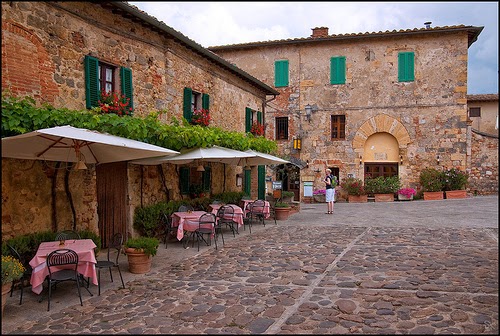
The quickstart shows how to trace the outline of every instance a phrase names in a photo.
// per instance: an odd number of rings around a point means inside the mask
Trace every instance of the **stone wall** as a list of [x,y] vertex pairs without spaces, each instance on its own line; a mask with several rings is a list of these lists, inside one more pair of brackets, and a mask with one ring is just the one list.
[[498,174],[498,137],[478,133],[473,131],[472,133],[471,162],[468,190],[473,194],[478,194],[482,195],[487,194],[498,194],[498,187],[499,183]]

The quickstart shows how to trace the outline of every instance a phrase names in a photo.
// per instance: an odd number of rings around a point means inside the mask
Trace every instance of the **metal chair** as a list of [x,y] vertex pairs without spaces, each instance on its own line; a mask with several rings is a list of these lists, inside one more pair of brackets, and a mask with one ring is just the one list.
[[275,206],[269,202],[270,206],[269,208],[270,212],[270,218],[273,218],[274,221],[277,226],[276,213]]
[[252,217],[256,219],[260,222],[265,226],[265,212],[266,204],[264,200],[257,200],[252,203],[252,207],[251,211],[252,213]]
[[13,281],[10,292],[10,297],[12,297],[14,289],[17,284],[20,284],[20,290],[21,290],[19,303],[21,306],[22,302],[23,294],[24,282],[27,280],[29,284],[32,272],[32,267],[23,259],[21,257],[17,250],[12,246],[8,244],[6,245],[8,246],[11,256],[19,260],[24,267],[25,271],[23,273],[21,278],[17,280]]
[[178,212],[195,211],[194,210],[193,206],[184,204],[185,205],[180,205],[178,209]]
[[[125,288],[124,282],[119,265],[119,258],[121,254],[123,247],[123,234],[119,233],[113,234],[112,240],[107,250],[107,260],[97,260],[96,268],[98,273],[98,294],[100,297],[101,287],[101,279],[100,277],[101,269],[109,269],[110,277],[113,283],[112,269],[117,268],[120,276],[123,288]],[[114,261],[111,257],[111,251],[116,252],[114,259]]]
[[[204,241],[209,246],[211,241],[211,237],[214,233],[215,236],[215,227],[217,220],[215,214],[207,212],[200,217],[198,223],[198,228],[195,232],[197,238],[198,252],[199,250],[199,245],[200,239]],[[215,246],[217,250],[217,241],[214,236]],[[206,240],[204,239],[204,235],[207,235],[208,239]]]
[[224,205],[226,206],[221,206],[217,212],[217,218],[218,224],[223,225],[230,228],[233,234],[234,238],[237,231],[237,224],[234,220],[234,208],[228,205]]
[[245,214],[243,220],[243,227],[245,231],[246,226],[248,226],[251,234],[251,229],[253,220],[254,220],[253,216],[252,209],[253,202],[251,202],[247,204],[244,211],[245,211]]
[[[80,287],[81,277],[77,270],[79,259],[78,254],[74,250],[66,249],[59,249],[49,253],[46,261],[49,273],[47,277],[48,287],[48,311],[50,311],[50,301],[52,293],[52,287],[61,282],[68,281],[75,281],[77,286],[79,296],[81,305],[83,306]],[[60,269],[61,266],[71,266],[71,268],[64,269]]]
[[167,248],[167,246],[168,240],[171,234],[176,231],[176,227],[175,229],[172,225],[172,221],[171,217],[166,214],[167,213],[162,213],[161,216],[161,224],[163,228],[164,231],[163,231],[165,242],[165,248]]
[[80,235],[75,231],[71,230],[65,230],[58,233],[57,234],[55,240],[64,240],[77,239],[81,239]]

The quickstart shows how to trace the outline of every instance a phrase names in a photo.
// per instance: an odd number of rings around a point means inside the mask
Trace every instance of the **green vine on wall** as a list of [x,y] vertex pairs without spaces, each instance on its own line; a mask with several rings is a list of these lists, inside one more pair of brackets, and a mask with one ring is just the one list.
[[185,120],[181,123],[174,119],[171,124],[163,124],[158,118],[163,111],[154,111],[145,117],[131,116],[119,116],[115,114],[100,114],[96,111],[90,110],[72,110],[64,108],[55,108],[47,104],[37,107],[35,101],[30,97],[20,98],[10,96],[4,93],[2,97],[2,115],[1,138],[29,132],[40,129],[66,125],[94,130],[126,138],[140,141],[178,151],[185,148],[207,147],[215,145],[243,151],[249,149],[265,153],[275,153],[277,149],[276,143],[263,137],[257,137],[252,134],[225,130],[215,127],[204,127],[197,125],[191,125]]

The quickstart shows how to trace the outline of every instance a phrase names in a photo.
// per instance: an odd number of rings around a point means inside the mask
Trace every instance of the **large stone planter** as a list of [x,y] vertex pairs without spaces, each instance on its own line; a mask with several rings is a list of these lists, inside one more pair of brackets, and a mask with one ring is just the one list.
[[450,191],[445,191],[445,195],[446,199],[454,199],[467,198],[467,195],[466,190],[454,190]]
[[313,195],[313,198],[316,203],[325,203],[326,201],[326,195],[324,194],[320,194],[316,195]]
[[290,212],[291,208],[281,208],[277,207],[276,206],[275,211],[276,220],[287,220],[289,217]]
[[437,192],[423,192],[424,200],[442,200],[444,199],[444,195],[443,191],[439,191]]
[[368,195],[362,195],[358,196],[354,195],[348,195],[348,202],[351,203],[364,203],[368,202]]
[[152,260],[152,256],[149,256],[142,252],[142,250],[138,250],[134,248],[126,248],[125,253],[127,254],[129,266],[129,272],[136,274],[145,274],[151,270]]
[[407,195],[398,194],[398,200],[401,201],[409,201],[413,200],[414,195],[406,196]]
[[374,194],[374,198],[375,202],[393,202],[394,200],[394,194],[390,193],[392,194]]

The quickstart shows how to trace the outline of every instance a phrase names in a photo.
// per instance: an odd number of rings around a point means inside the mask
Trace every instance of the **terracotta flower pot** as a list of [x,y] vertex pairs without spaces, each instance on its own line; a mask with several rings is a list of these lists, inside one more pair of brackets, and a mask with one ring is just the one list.
[[12,282],[5,284],[2,285],[2,315],[3,317],[4,309],[4,308],[6,304],[7,298],[9,294],[12,284]]
[[442,191],[437,191],[439,192],[423,192],[424,200],[443,200],[444,198],[444,196]]
[[394,200],[394,194],[390,194],[392,193],[388,194],[374,194],[375,202],[393,202]]
[[289,216],[290,210],[290,208],[275,208],[276,221],[277,220],[287,220]]
[[449,191],[445,191],[446,200],[447,199],[452,199],[467,198],[467,195],[466,190],[453,190]]
[[351,203],[364,203],[368,201],[368,195],[362,195],[358,196],[354,195],[348,195],[348,202]]
[[125,253],[127,254],[129,266],[129,272],[136,274],[144,274],[150,271],[152,262],[152,256],[147,255],[140,250],[133,248],[126,248]]

